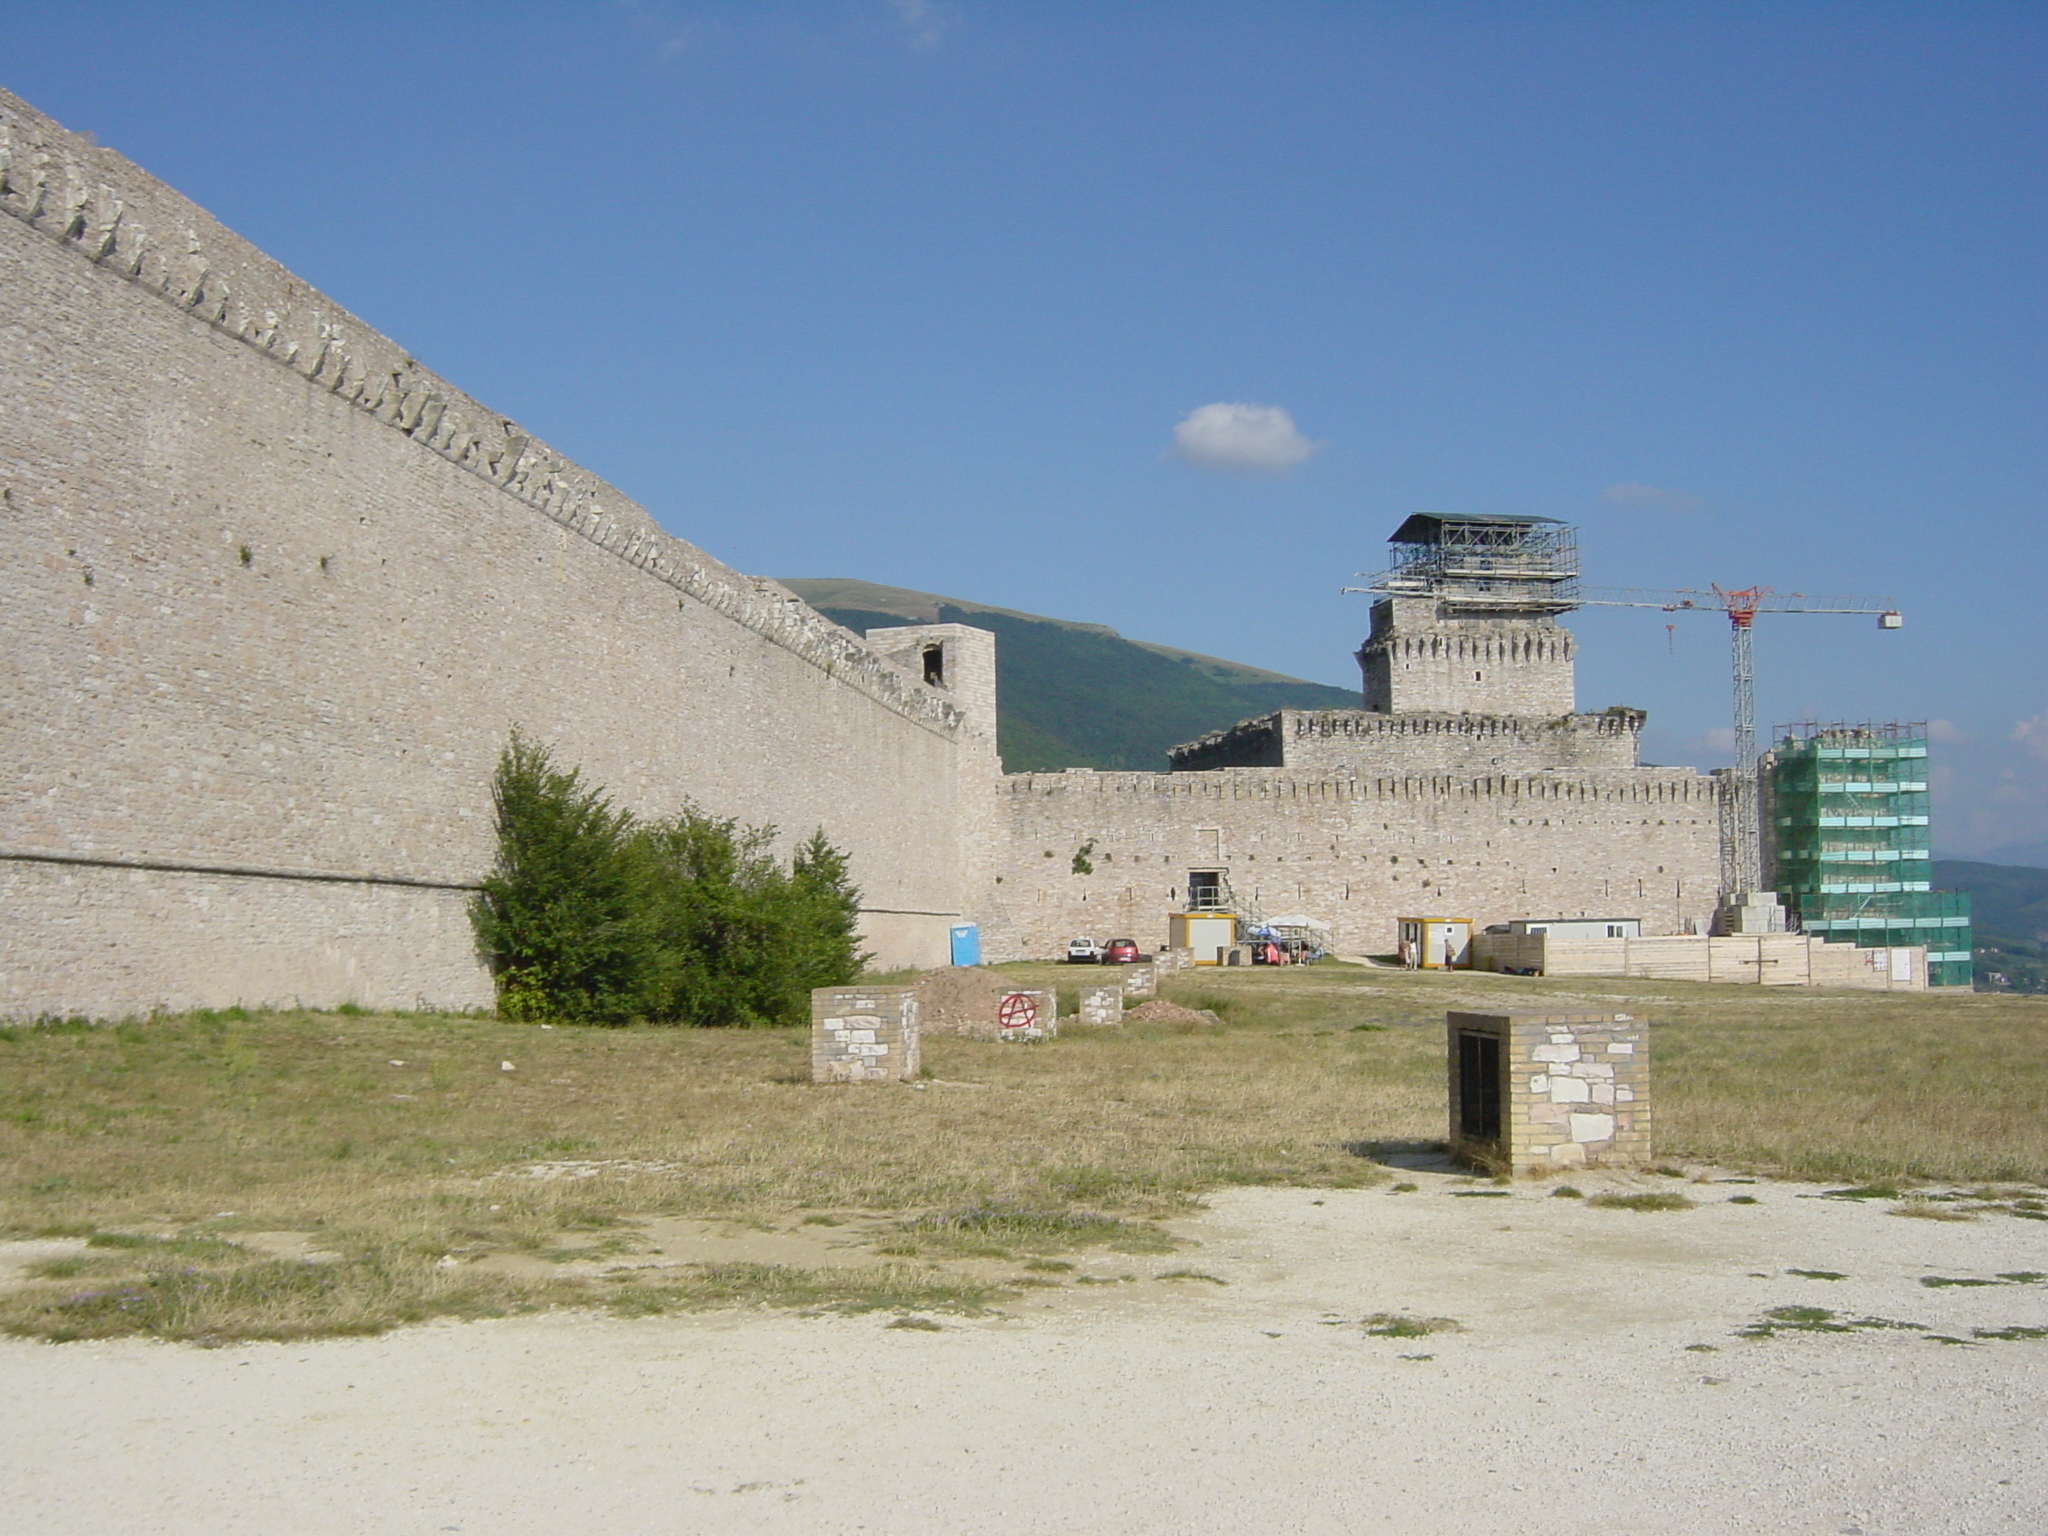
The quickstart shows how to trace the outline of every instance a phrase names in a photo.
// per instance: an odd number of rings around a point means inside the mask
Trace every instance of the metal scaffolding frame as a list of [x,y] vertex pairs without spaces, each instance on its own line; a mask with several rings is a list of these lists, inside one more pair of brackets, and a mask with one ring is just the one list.
[[1926,945],[1931,985],[1969,987],[1974,979],[1969,896],[1932,890],[1927,728],[1920,722],[1854,723],[1808,721],[1778,727],[1763,772],[1773,882],[1804,930],[1830,941],[1873,947]]

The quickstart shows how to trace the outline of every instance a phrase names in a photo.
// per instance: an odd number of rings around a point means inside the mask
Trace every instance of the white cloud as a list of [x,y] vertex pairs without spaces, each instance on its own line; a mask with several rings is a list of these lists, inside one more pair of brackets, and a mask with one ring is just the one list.
[[1940,744],[1957,744],[1969,742],[1970,736],[1951,721],[1944,719],[1933,719],[1926,724],[1930,741]]
[[934,0],[884,0],[886,8],[893,16],[912,46],[925,49],[936,47],[953,20],[949,12]]
[[1301,434],[1290,414],[1282,407],[1241,402],[1220,402],[1202,406],[1190,412],[1175,427],[1172,453],[1198,466],[1227,471],[1284,474],[1313,454],[1321,446]]
[[1673,489],[1637,483],[1619,483],[1605,488],[1600,494],[1601,500],[1616,505],[1639,507],[1680,513],[1694,511],[1703,504],[1701,498]]
[[2048,759],[2048,711],[2039,715],[2018,721],[2010,732],[2010,739],[2032,755]]

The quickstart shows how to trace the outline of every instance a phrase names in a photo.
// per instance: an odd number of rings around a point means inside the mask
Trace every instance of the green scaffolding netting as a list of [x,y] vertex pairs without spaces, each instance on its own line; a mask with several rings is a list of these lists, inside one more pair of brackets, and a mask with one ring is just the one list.
[[1807,933],[1864,947],[1926,945],[1931,985],[1969,987],[1973,980],[1970,904],[1967,894],[1931,890],[1927,738],[1908,727],[1819,727],[1783,737],[1773,749],[1765,774],[1765,829],[1771,854],[1772,883]]

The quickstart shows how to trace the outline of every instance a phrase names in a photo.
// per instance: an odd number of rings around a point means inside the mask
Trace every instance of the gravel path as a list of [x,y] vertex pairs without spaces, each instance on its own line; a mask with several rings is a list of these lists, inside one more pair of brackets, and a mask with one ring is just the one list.
[[[1167,1257],[1091,1256],[1079,1272],[1104,1283],[1036,1293],[995,1319],[941,1319],[938,1332],[888,1327],[888,1319],[733,1313],[623,1322],[579,1314],[420,1328],[377,1339],[203,1350],[142,1344],[0,1345],[0,1529],[42,1533],[767,1533],[1400,1533],[1854,1533],[1896,1536],[2048,1531],[2048,1338],[2005,1338],[1944,1346],[1926,1335],[2048,1326],[2048,1283],[1997,1277],[2048,1270],[2048,1224],[1992,1214],[1966,1223],[1893,1218],[1884,1204],[1821,1199],[1814,1185],[1694,1186],[1699,1210],[1648,1214],[1591,1208],[1532,1186],[1495,1198],[1438,1174],[1413,1173],[1414,1193],[1229,1190],[1178,1230],[1199,1244]],[[1738,1338],[1735,1331],[1784,1305],[1925,1326]],[[1461,1328],[1417,1337],[1372,1336],[1360,1320],[1382,1312],[1455,1319]],[[1155,1278],[1179,1268],[1228,1282]],[[1925,1277],[1997,1283],[1927,1287]]]

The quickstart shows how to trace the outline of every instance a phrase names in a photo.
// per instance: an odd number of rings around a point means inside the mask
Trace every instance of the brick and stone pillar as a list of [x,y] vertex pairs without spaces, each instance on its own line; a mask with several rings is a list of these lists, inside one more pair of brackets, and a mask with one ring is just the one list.
[[1079,1022],[1087,1026],[1121,1027],[1125,992],[1123,987],[1115,983],[1086,984],[1080,989]]
[[917,995],[911,987],[837,987],[812,990],[812,1076],[814,1083],[907,1081],[917,1077],[920,1051]]
[[1020,990],[1004,992],[997,1004],[997,1039],[1011,1042],[1047,1039],[1057,1036],[1057,995],[1053,990]]
[[1517,1174],[1540,1174],[1587,1166],[1642,1164],[1651,1159],[1647,1021],[1626,1013],[1449,1013],[1447,1019],[1450,1142],[1453,1154]]
[[1122,993],[1126,998],[1146,999],[1156,996],[1158,969],[1154,963],[1140,963],[1122,967]]

